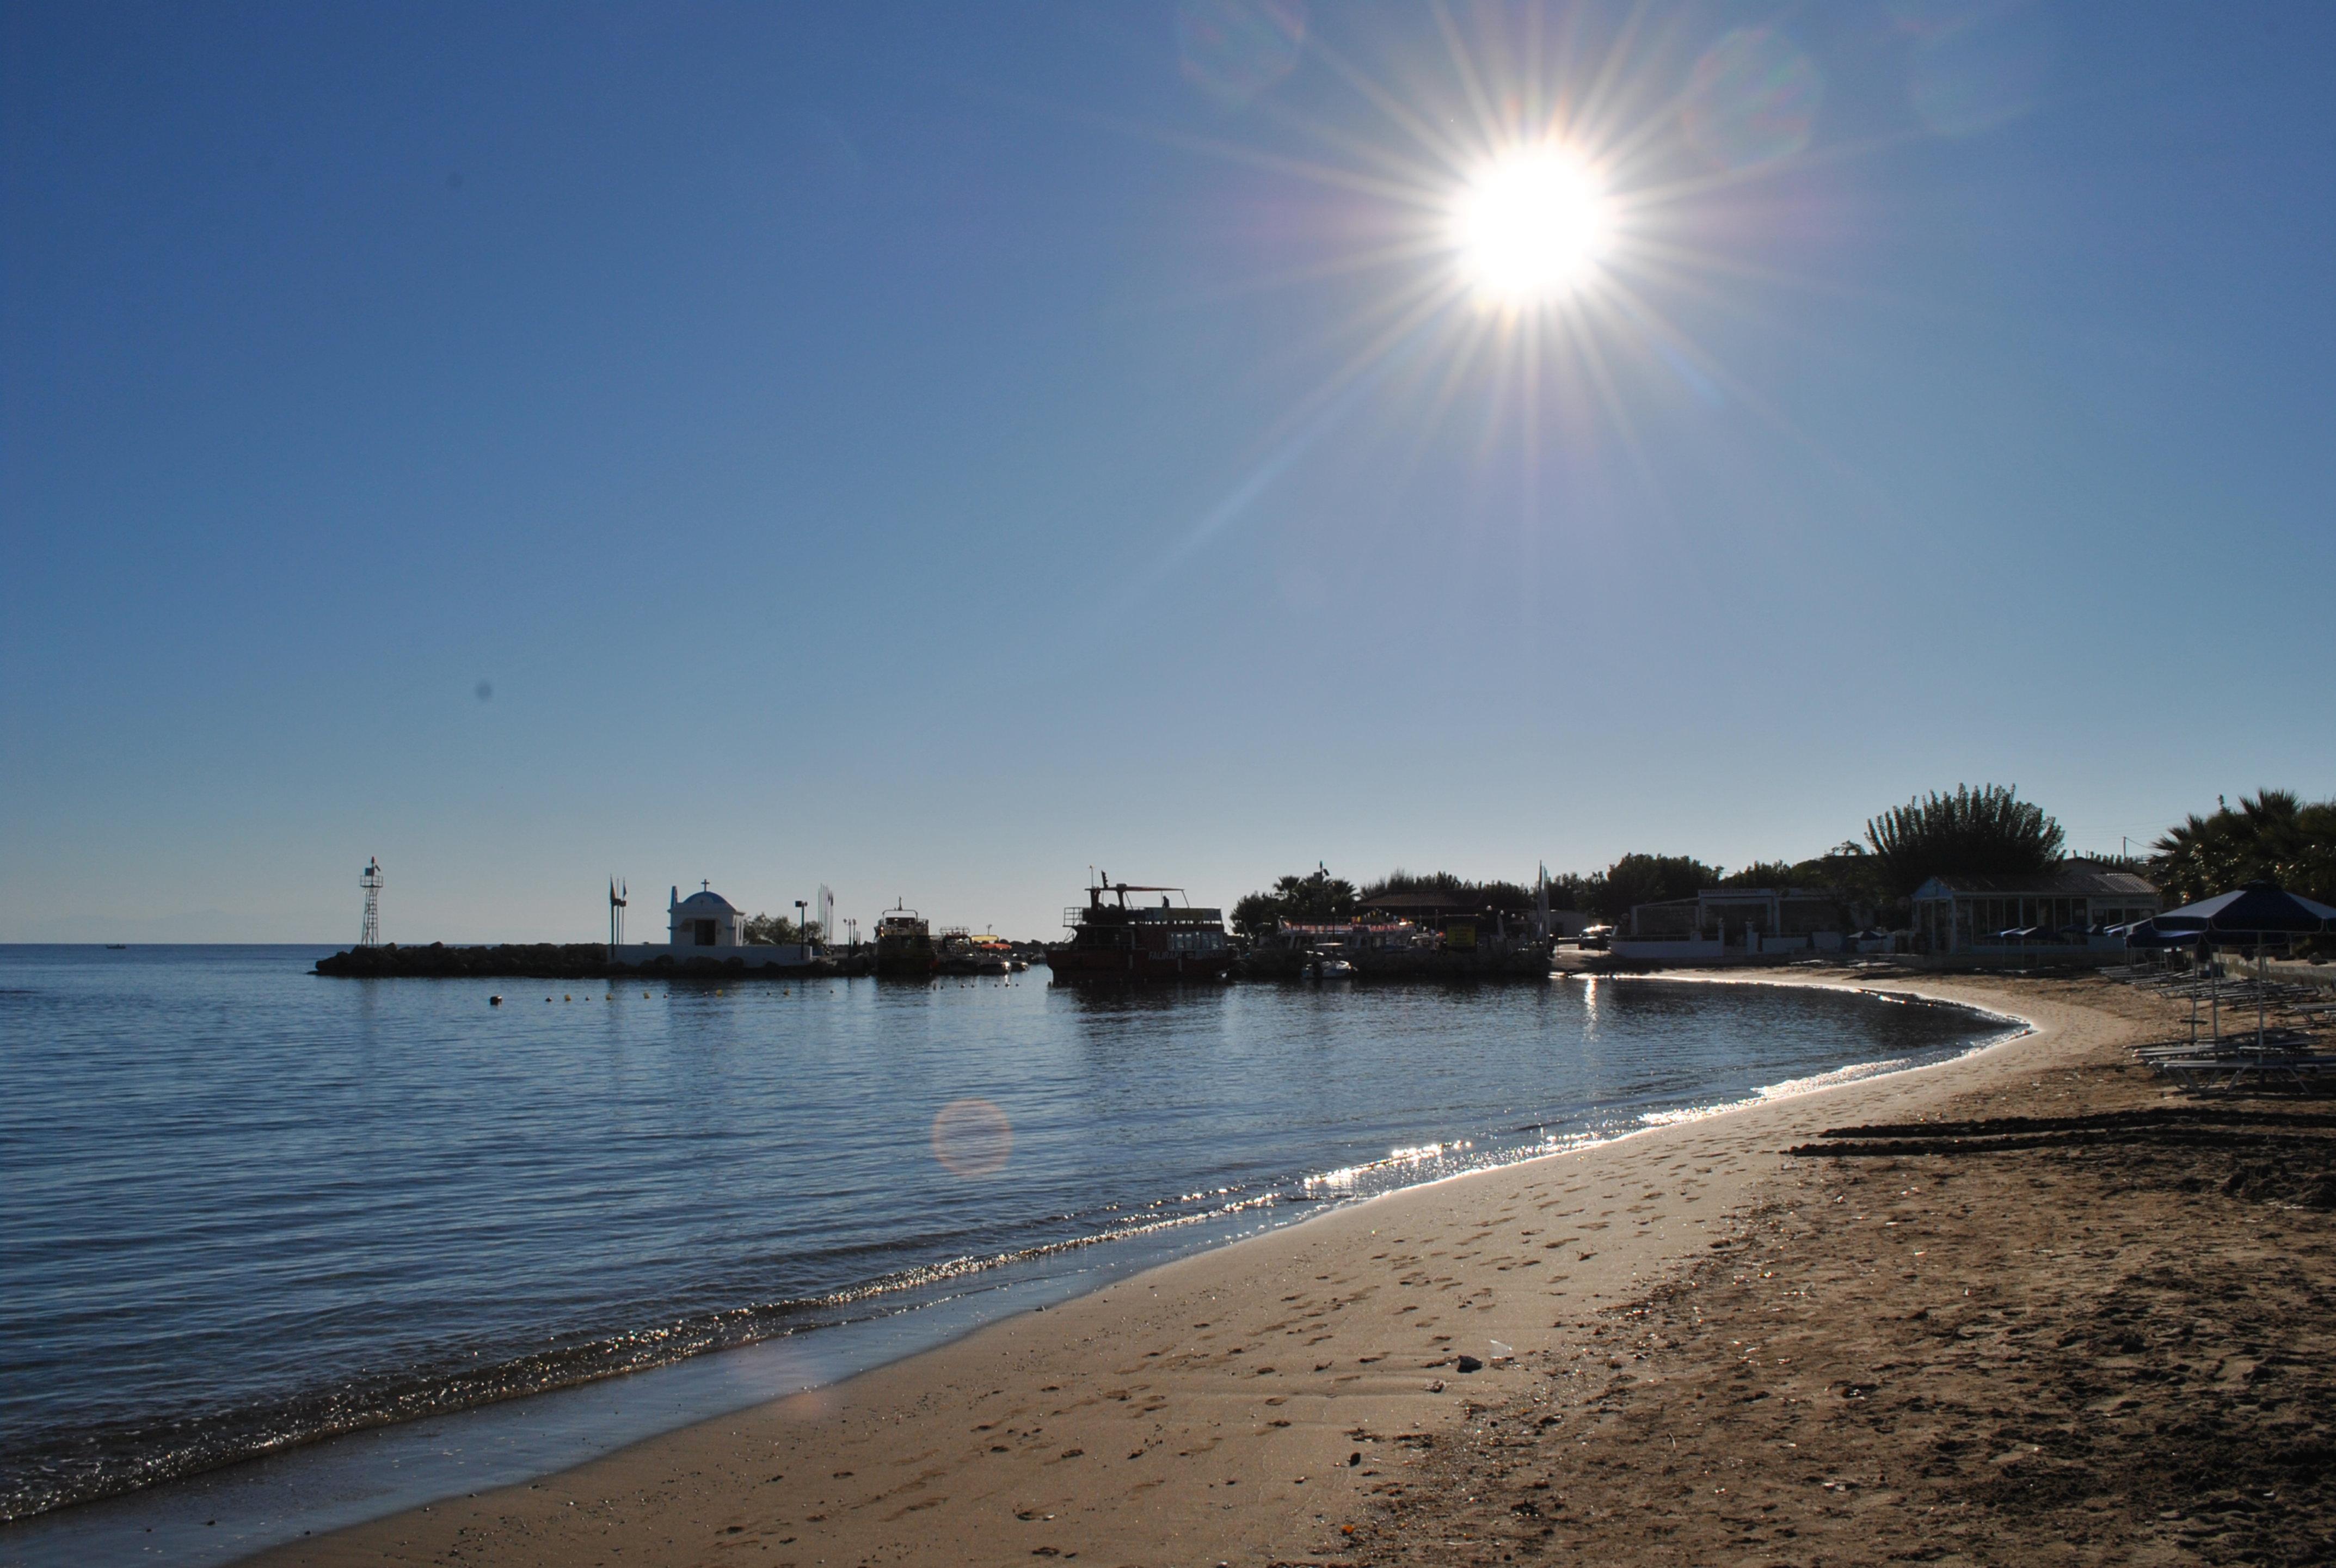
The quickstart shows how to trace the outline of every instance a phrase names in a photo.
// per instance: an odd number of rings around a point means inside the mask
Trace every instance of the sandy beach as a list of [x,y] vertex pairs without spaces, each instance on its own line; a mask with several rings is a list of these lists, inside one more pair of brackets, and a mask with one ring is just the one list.
[[1228,1564],[1571,1561],[1657,1563],[2325,1562],[2336,1557],[2332,1208],[2331,1118],[2293,1102],[2180,1109],[2129,1057],[2129,1045],[2173,1030],[2172,1008],[2106,982],[1924,979],[1880,984],[2020,1017],[2031,1033],[1937,1066],[1835,1086],[1372,1201],[1163,1268],[848,1381],[659,1437],[540,1482],[417,1509],[254,1558],[266,1564],[985,1563]]

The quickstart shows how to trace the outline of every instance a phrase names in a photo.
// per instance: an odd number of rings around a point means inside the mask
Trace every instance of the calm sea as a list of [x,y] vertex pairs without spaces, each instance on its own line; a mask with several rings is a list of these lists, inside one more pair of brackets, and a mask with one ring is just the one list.
[[322,979],[307,972],[325,948],[0,948],[0,1513],[17,1518],[306,1441],[851,1321],[926,1312],[1012,1281],[1161,1257],[1353,1197],[1747,1097],[1818,1075],[1942,1058],[2001,1030],[1972,1014],[1860,995],[1634,981],[1451,989],[1251,985],[1139,991],[1050,987],[1043,967],[1007,981],[647,984]]

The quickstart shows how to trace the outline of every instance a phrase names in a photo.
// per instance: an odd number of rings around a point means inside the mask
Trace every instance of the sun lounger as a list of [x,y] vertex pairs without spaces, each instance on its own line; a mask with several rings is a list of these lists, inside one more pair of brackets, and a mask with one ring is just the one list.
[[2195,1093],[2227,1093],[2248,1089],[2292,1089],[2305,1093],[2336,1092],[2336,1055],[2290,1046],[2259,1049],[2202,1050],[2146,1058],[2155,1071]]

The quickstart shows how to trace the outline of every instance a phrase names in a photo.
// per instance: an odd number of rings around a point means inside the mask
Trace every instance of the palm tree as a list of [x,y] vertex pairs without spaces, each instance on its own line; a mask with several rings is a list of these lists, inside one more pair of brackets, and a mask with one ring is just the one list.
[[2336,897],[2336,801],[2306,803],[2293,791],[2263,788],[2234,808],[2223,804],[2210,816],[2189,815],[2154,842],[2152,870],[2167,895],[2178,902],[2189,902],[2259,880],[2269,880],[2292,891],[2323,901]]
[[2017,799],[2016,787],[1988,784],[1976,789],[1961,784],[1952,796],[1935,793],[1887,811],[1866,823],[1866,838],[1893,891],[1903,896],[1937,875],[2013,875],[2042,870],[2059,860],[2066,838],[2060,826],[2037,805]]

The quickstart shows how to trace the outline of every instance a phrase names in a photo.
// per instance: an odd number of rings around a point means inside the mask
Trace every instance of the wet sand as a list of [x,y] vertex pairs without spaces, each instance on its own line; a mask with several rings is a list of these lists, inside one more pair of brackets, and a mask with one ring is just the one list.
[[2328,1168],[2324,1127],[2198,1126],[2185,1135],[1900,1132],[1858,1140],[1852,1154],[1788,1154],[1831,1127],[2146,1110],[2168,1103],[2124,1047],[2170,1027],[2171,1009],[2102,982],[1890,981],[2029,1019],[2036,1032],[1974,1057],[1659,1128],[1614,1143],[1392,1195],[1173,1264],[842,1383],[662,1437],[542,1481],[409,1512],[261,1554],[264,1564],[1027,1563],[1045,1559],[1120,1564],[1582,1560],[1603,1563],[2047,1562],[2324,1561],[2330,1512],[2330,1217],[2312,1173]]

